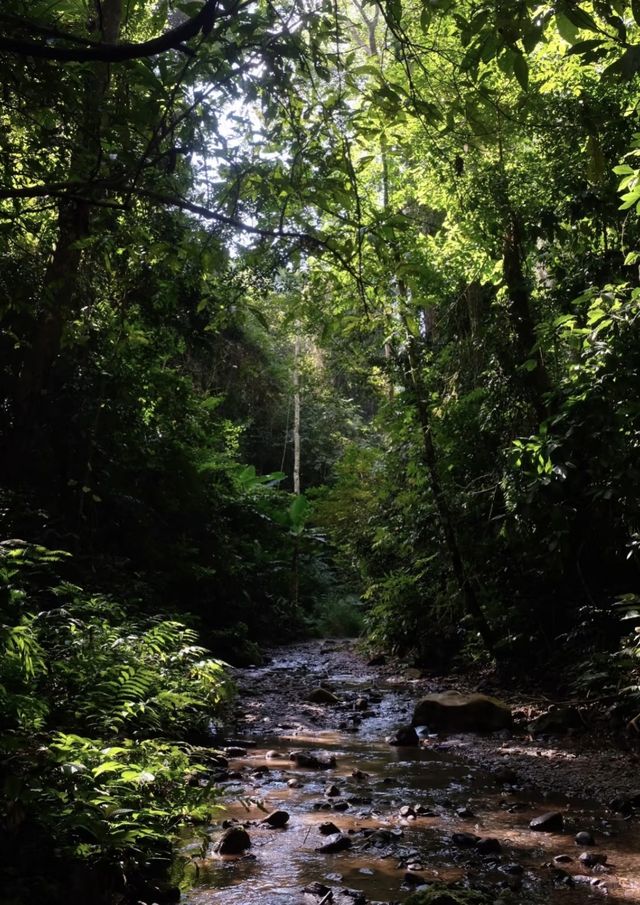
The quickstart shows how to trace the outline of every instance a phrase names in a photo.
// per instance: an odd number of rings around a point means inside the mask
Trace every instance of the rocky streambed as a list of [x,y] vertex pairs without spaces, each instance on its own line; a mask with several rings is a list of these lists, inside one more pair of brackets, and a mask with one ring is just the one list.
[[640,825],[634,756],[600,748],[592,737],[532,737],[523,724],[486,735],[424,734],[417,745],[391,745],[385,740],[410,723],[414,705],[424,694],[447,689],[410,671],[366,663],[351,641],[324,641],[273,649],[266,666],[238,672],[240,706],[234,738],[227,745],[228,765],[218,775],[226,807],[212,833],[212,843],[192,838],[185,845],[190,886],[183,899],[192,905],[362,905],[375,902],[414,905],[482,905],[486,903],[525,903],[640,902]]

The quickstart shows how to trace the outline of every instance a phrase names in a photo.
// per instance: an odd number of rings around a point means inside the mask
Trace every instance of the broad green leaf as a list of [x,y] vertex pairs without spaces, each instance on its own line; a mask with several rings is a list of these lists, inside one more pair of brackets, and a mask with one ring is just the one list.
[[573,44],[577,42],[579,30],[565,14],[557,10],[555,15],[557,28],[562,38],[569,43]]
[[590,14],[581,8],[568,2],[563,2],[561,6],[561,10],[564,15],[574,25],[579,29],[584,29],[594,31],[599,31],[598,26]]
[[525,92],[528,88],[529,82],[529,67],[526,58],[521,54],[516,54],[513,63],[513,72],[520,85]]

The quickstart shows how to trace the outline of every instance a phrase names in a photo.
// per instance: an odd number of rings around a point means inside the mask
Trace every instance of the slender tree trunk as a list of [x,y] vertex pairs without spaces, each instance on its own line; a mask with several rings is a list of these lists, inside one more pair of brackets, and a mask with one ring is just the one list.
[[300,377],[299,364],[301,349],[300,337],[297,332],[295,340],[294,353],[293,387],[294,393],[293,397],[294,409],[293,437],[294,447],[293,488],[295,495],[301,494],[301,409],[300,386]]
[[[294,418],[293,427],[294,458],[293,473],[293,490],[297,497],[301,494],[301,408],[300,383],[300,366],[301,344],[299,330],[297,327],[294,348],[293,391]],[[291,581],[290,598],[293,606],[297,608],[299,601],[299,571],[300,539],[297,533],[293,541],[293,546],[291,568]]]
[[519,364],[524,366],[526,362],[533,362],[535,366],[531,367],[527,366],[521,371],[524,388],[540,422],[544,420],[549,414],[547,396],[551,387],[549,376],[540,349],[536,347],[537,339],[534,320],[531,311],[530,289],[523,267],[524,258],[522,226],[517,215],[513,214],[504,238],[503,253],[503,270],[510,303],[510,318],[517,340]]
[[[42,291],[43,313],[38,322],[31,346],[27,353],[18,378],[16,401],[22,422],[30,418],[33,404],[46,387],[50,371],[59,353],[65,325],[74,314],[76,306],[75,297],[82,254],[81,242],[90,235],[91,221],[89,204],[85,201],[63,201],[58,206],[57,239],[51,260],[45,274]],[[108,90],[110,74],[109,64],[97,63],[88,70],[85,77],[82,106],[76,146],[69,165],[69,179],[88,179],[99,170],[101,150],[101,130],[104,122],[103,105]],[[121,0],[92,0],[88,31],[99,40],[108,43],[117,43],[120,33],[122,6]]]
[[424,462],[428,473],[434,502],[442,530],[453,573],[468,613],[474,620],[481,637],[489,653],[493,655],[495,650],[495,639],[474,588],[465,568],[453,517],[438,473],[437,458],[431,427],[431,414],[426,401],[427,397],[420,371],[420,358],[415,339],[410,337],[408,348],[409,370],[408,376],[415,396],[415,405],[423,443]]

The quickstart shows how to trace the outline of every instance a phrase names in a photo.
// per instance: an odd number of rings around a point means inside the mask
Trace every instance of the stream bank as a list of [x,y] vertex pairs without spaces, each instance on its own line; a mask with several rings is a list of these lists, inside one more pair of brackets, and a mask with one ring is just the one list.
[[[428,736],[419,747],[391,747],[385,740],[397,726],[409,724],[414,703],[425,693],[443,690],[444,683],[365,662],[352,641],[316,641],[270,650],[266,666],[238,671],[239,705],[235,738],[228,748],[229,766],[219,776],[228,808],[213,832],[215,843],[203,852],[201,840],[190,839],[185,846],[192,886],[184,895],[188,905],[304,905],[406,901],[416,889],[442,882],[486,890],[492,901],[574,903],[597,901],[640,902],[640,832],[634,816],[615,813],[604,802],[634,791],[636,757],[604,749],[584,738],[534,740],[525,732],[501,732],[490,735]],[[214,845],[230,827],[245,826],[252,845],[239,857],[216,854]],[[529,823],[547,811],[562,814],[562,829],[554,832],[533,832]],[[309,692],[322,685],[332,690],[340,702],[334,705],[309,703]],[[274,810],[289,814],[285,827],[275,829],[263,820]],[[579,831],[592,833],[596,845],[579,847],[573,839]],[[334,841],[336,851],[321,849]]]

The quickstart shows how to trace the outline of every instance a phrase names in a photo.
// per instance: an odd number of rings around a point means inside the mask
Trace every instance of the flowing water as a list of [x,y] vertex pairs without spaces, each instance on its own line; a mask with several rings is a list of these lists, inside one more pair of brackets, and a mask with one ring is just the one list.
[[[200,840],[187,841],[184,854],[193,859],[189,873],[193,885],[184,896],[188,905],[310,905],[323,897],[302,892],[313,883],[361,891],[370,902],[403,902],[419,882],[460,880],[492,886],[497,897],[512,889],[521,901],[570,905],[600,901],[640,903],[640,832],[636,822],[618,818],[591,800],[500,786],[487,768],[460,754],[460,745],[473,744],[473,739],[428,739],[424,747],[392,747],[384,740],[396,726],[408,723],[412,707],[420,692],[416,682],[366,666],[349,642],[311,643],[273,650],[267,667],[239,671],[241,710],[238,729],[247,751],[245,756],[230,759],[223,818],[245,824],[253,842],[248,855],[237,859],[215,856],[212,845],[203,852]],[[607,855],[607,873],[581,866],[573,837],[580,828],[594,831],[599,845],[593,851]],[[486,856],[452,844],[451,834],[465,832],[500,840],[502,852]],[[331,820],[353,842],[350,849],[332,855],[316,851],[326,841],[318,827]],[[531,818],[551,809],[564,812],[564,834],[533,833],[529,828]],[[294,749],[336,759],[336,768],[325,770],[298,768],[288,757]],[[305,703],[307,692],[322,681],[329,683],[343,703],[336,708]],[[285,809],[291,817],[284,830],[259,824],[266,812]],[[418,816],[401,817],[401,808],[408,805],[418,810]],[[565,853],[573,858],[567,863],[553,863],[553,857]],[[338,795],[326,795],[329,786],[337,786]]]

